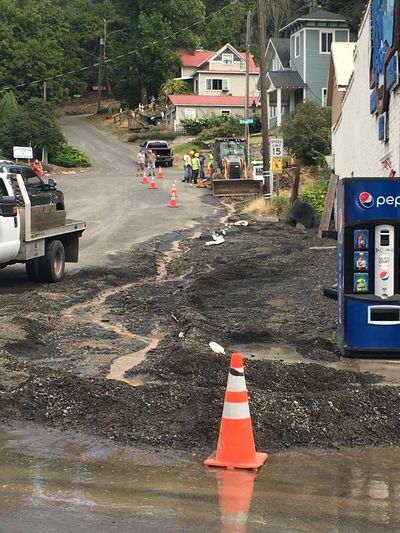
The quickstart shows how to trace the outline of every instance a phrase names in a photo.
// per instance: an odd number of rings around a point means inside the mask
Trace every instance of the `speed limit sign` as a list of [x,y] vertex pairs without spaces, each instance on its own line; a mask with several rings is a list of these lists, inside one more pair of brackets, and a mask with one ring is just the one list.
[[271,156],[274,157],[283,157],[283,139],[272,139],[270,142]]

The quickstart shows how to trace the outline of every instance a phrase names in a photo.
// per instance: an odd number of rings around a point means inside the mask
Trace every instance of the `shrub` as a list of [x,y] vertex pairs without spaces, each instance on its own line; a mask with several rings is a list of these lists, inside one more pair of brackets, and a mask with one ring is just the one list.
[[240,117],[233,116],[215,115],[208,116],[195,119],[185,119],[180,122],[188,135],[198,135],[204,131],[202,130],[210,130],[217,127],[222,127],[226,126],[228,130],[229,129],[239,132],[234,135],[243,134],[244,130],[244,126],[240,124]]
[[316,219],[320,219],[323,211],[326,196],[329,183],[329,180],[324,179],[320,179],[310,186],[301,191],[299,195],[299,199],[308,203],[313,207]]
[[282,124],[282,132],[286,147],[292,153],[306,165],[311,165],[326,166],[324,155],[329,155],[331,148],[331,118],[329,109],[312,102],[305,102],[298,105],[295,110],[286,121]]
[[239,136],[243,134],[242,129],[244,128],[237,121],[237,123],[229,121],[225,123],[208,128],[204,129],[197,137],[197,140],[203,142],[210,140],[212,140],[217,137],[224,137]]
[[161,140],[173,140],[182,135],[179,133],[168,130],[160,131],[156,131],[154,127],[154,129],[140,133],[135,133],[131,134],[128,138],[128,142],[134,142],[142,140],[150,140],[154,139]]
[[289,194],[281,194],[278,196],[273,196],[270,201],[274,209],[277,216],[282,219],[286,218],[290,207],[290,198]]
[[60,166],[69,168],[76,167],[88,167],[92,166],[92,162],[88,155],[83,151],[76,148],[68,144],[61,144],[60,147],[50,154],[50,159],[51,163]]

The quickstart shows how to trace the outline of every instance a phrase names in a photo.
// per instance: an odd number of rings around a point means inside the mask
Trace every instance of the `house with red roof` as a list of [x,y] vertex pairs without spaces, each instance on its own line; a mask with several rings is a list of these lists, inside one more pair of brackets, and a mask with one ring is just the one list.
[[[188,52],[178,52],[181,59],[181,70],[179,79],[185,80],[193,90],[193,95],[170,95],[168,105],[169,110],[167,115],[172,126],[177,129],[183,119],[194,119],[209,115],[233,115],[244,116],[245,108],[246,82],[246,53],[238,51],[228,43],[216,52],[203,50],[198,50],[194,53]],[[250,56],[249,67],[249,106],[257,106],[259,99],[259,92],[257,85],[260,69],[256,66],[253,56]]]

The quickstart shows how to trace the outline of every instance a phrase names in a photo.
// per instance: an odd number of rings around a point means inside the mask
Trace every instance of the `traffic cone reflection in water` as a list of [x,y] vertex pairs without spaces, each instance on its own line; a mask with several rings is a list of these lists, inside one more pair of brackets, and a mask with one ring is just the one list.
[[216,471],[221,519],[221,533],[247,533],[247,528],[248,514],[250,509],[255,480],[257,473],[253,471],[220,469]]
[[237,353],[231,355],[230,369],[228,379],[217,447],[216,452],[203,462],[207,466],[222,467],[230,469],[252,469],[256,470],[262,467],[269,457],[266,453],[256,453],[252,425],[248,401],[248,394],[245,381],[242,355]]

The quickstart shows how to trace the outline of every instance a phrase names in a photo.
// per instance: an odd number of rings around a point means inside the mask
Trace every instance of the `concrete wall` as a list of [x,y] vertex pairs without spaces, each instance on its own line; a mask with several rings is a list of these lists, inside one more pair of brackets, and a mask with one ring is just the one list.
[[361,177],[382,176],[389,176],[389,171],[384,165],[385,160],[390,160],[393,168],[399,173],[400,167],[400,92],[399,88],[392,92],[390,100],[388,130],[390,139],[386,142],[378,141],[378,120],[376,116],[370,114],[370,96],[369,79],[370,57],[370,21],[368,11],[361,27],[355,55],[355,62],[354,75],[343,102],[342,114],[333,130],[333,139],[332,146],[335,164],[335,171],[341,178],[352,175]]

